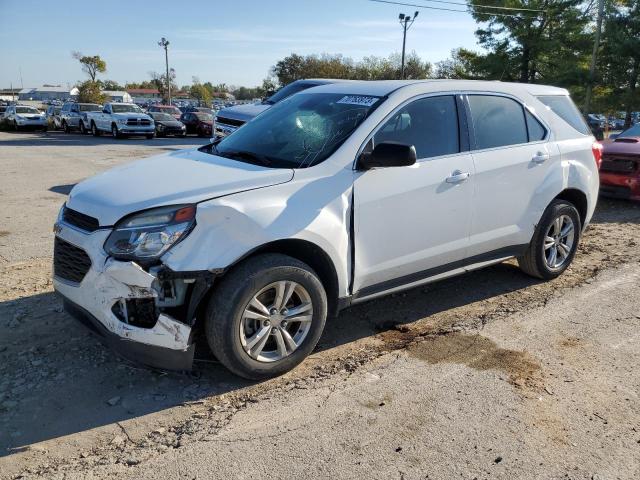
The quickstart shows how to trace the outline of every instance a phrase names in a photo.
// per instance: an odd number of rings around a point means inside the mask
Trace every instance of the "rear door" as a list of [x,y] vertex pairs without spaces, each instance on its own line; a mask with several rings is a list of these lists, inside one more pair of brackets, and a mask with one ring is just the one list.
[[469,152],[466,127],[459,122],[458,111],[463,108],[462,102],[453,95],[426,96],[409,102],[392,113],[373,136],[366,148],[372,148],[380,142],[393,141],[415,146],[418,159],[413,166],[374,169],[358,173],[354,182],[355,246],[355,277],[353,289],[361,297],[417,282],[446,270],[454,269],[465,256],[468,244],[471,204],[473,189],[473,162]]
[[518,254],[530,241],[541,213],[536,205],[535,197],[552,165],[560,160],[559,150],[555,144],[549,141],[549,129],[517,99],[499,94],[469,94],[467,103],[471,126],[471,142],[475,173],[474,194],[469,251],[469,257],[478,256],[478,261]]

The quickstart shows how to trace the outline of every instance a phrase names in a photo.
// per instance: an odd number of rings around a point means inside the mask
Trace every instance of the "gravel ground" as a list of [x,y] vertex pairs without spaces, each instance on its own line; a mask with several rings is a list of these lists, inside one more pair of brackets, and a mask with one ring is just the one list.
[[626,202],[602,200],[573,265],[561,278],[543,284],[521,274],[511,262],[348,309],[329,324],[316,352],[294,372],[268,382],[251,383],[234,378],[202,352],[193,373],[184,376],[143,370],[114,356],[67,317],[53,294],[50,279],[52,239],[51,226],[70,186],[83,178],[130,159],[203,142],[199,139],[125,140],[58,134],[0,134],[0,193],[5,211],[0,235],[0,478],[176,478],[243,477],[428,478],[546,478],[599,479],[640,477],[640,383],[638,369],[640,362],[640,207]]

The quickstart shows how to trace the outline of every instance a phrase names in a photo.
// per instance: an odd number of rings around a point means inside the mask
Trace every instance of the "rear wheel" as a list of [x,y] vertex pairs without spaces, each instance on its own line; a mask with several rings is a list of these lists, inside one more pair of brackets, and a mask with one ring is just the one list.
[[308,265],[291,257],[279,254],[267,254],[250,258],[240,264],[222,279],[216,288],[208,305],[205,329],[208,342],[214,354],[229,370],[242,377],[257,380],[278,376],[294,368],[308,356],[316,345],[324,328],[327,312],[327,302],[325,290],[314,271]]
[[573,204],[563,200],[555,200],[546,209],[537,227],[532,240],[525,254],[518,258],[518,264],[525,273],[541,279],[548,280],[558,277],[569,267],[575,255],[579,242],[582,228],[579,214]]

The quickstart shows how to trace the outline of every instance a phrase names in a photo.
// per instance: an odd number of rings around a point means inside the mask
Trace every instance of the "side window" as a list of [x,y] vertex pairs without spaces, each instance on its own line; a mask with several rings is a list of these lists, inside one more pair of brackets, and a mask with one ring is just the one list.
[[527,143],[528,136],[523,107],[516,101],[507,97],[484,95],[468,95],[475,137],[476,149],[482,149]]
[[546,134],[546,129],[542,125],[529,111],[525,110],[526,121],[527,125],[528,135],[529,142],[531,142],[543,140]]
[[417,158],[421,159],[460,152],[458,117],[455,96],[443,96],[423,98],[412,102],[396,112],[375,134],[373,140],[374,146],[382,142],[391,141],[412,145],[416,148]]

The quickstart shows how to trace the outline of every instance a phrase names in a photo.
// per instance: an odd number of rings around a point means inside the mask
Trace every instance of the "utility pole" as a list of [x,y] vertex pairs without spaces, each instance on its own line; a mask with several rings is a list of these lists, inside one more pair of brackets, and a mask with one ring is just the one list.
[[585,116],[589,113],[593,84],[595,80],[595,75],[597,55],[599,47],[603,20],[604,6],[604,0],[598,0],[598,9],[597,22],[593,48],[589,74],[589,79],[585,95],[584,112]]
[[168,45],[171,43],[163,37],[158,43],[159,46],[163,47],[165,51],[166,73],[167,86],[168,104],[171,105],[171,80],[169,75],[168,54]]
[[402,13],[399,14],[399,22],[403,29],[403,40],[401,62],[401,79],[405,79],[405,55],[406,37],[407,31],[411,26],[420,12],[415,11],[413,18],[409,16]]

